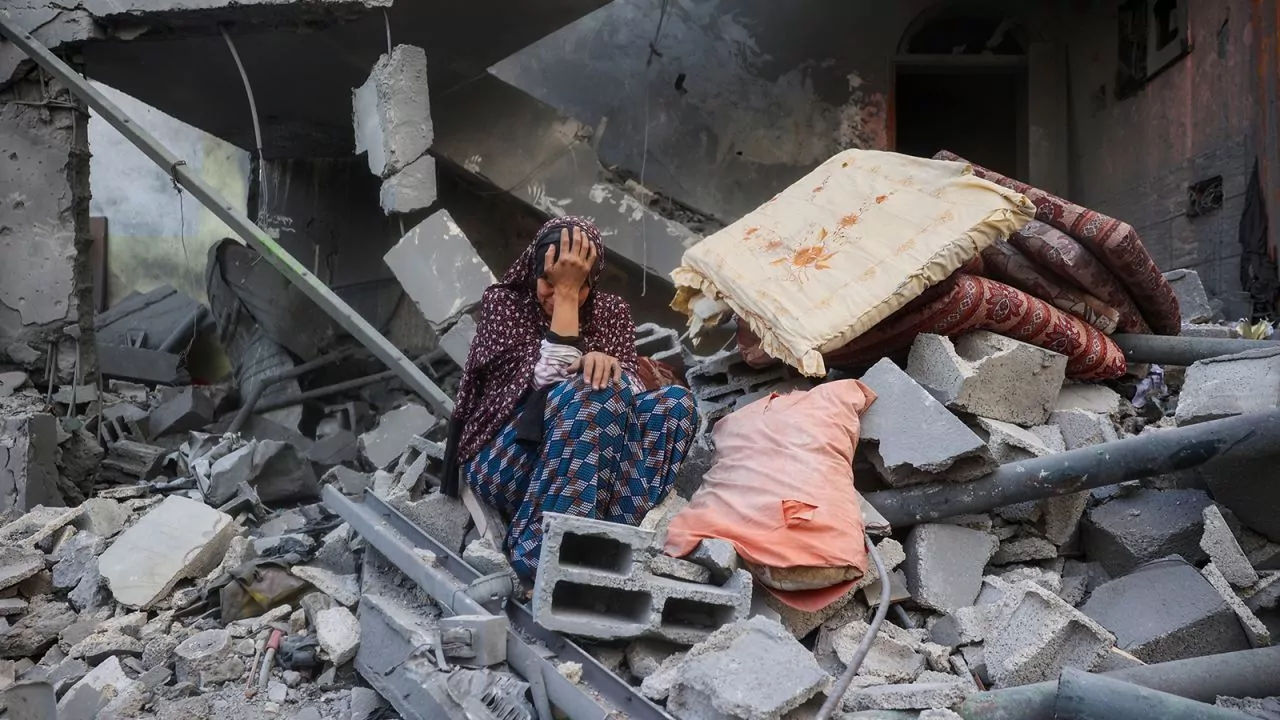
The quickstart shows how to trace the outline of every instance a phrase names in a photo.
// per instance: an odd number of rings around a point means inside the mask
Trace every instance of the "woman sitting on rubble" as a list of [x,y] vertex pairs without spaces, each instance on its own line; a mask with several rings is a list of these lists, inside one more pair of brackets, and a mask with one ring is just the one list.
[[518,575],[530,581],[536,574],[541,548],[543,512],[553,512],[635,525],[668,493],[696,432],[697,420],[694,399],[686,389],[674,386],[646,392],[638,377],[633,318],[624,300],[596,289],[604,266],[604,249],[598,229],[587,219],[565,216],[547,222],[499,283],[484,292],[481,318],[458,391],[446,459],[445,493],[457,496],[459,469],[469,487],[510,521],[505,548]]

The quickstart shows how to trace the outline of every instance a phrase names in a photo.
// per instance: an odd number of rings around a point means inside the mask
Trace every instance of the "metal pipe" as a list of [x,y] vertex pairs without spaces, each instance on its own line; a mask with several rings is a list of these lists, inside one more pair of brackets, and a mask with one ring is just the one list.
[[1238,711],[1220,707],[1166,693],[1074,668],[1065,668],[1060,677],[1054,711],[1055,720],[1106,720],[1112,718],[1122,718],[1126,720],[1242,720],[1248,717]]
[[[226,431],[229,433],[236,433],[242,428],[254,411],[260,399],[267,389],[283,381],[295,378],[353,355],[354,351],[349,348],[333,352],[292,368],[276,375],[263,379],[254,385],[249,395],[242,403],[233,421]],[[294,397],[301,403],[299,396]]]
[[1251,350],[1271,350],[1280,349],[1280,342],[1272,341],[1131,334],[1117,334],[1110,337],[1124,352],[1127,360],[1132,363],[1152,363],[1164,365],[1189,366],[1198,361],[1209,358],[1235,354]]
[[0,14],[0,33],[21,49],[39,65],[62,82],[150,159],[159,166],[271,264],[390,368],[441,417],[448,417],[454,409],[453,401],[396,347],[260,228],[223,198],[195,172],[57,56],[17,25],[9,15]]
[[865,543],[880,580],[881,588],[879,605],[866,633],[855,650],[844,672],[816,715],[814,720],[828,720],[836,710],[842,708],[843,698],[872,645],[887,614],[891,597],[891,583],[888,573],[878,552],[869,534],[864,534]]
[[[1203,702],[1213,702],[1217,696],[1240,697],[1267,697],[1280,695],[1280,645],[1264,648],[1247,650],[1134,667],[1102,674],[1106,676],[1156,690]],[[1054,720],[1054,700],[1058,692],[1058,682],[1042,682],[1022,686],[974,694],[963,703],[958,712],[966,720]]]
[[986,512],[996,508],[1196,468],[1209,469],[1229,461],[1238,462],[1280,455],[1280,410],[1221,419],[1110,442],[1053,455],[1002,465],[991,473],[971,483],[944,482],[868,493],[864,498],[896,528],[959,515]]
[[274,410],[293,406],[309,400],[325,397],[351,390],[358,389],[382,381],[391,379],[397,373],[389,370],[372,375],[306,391],[299,395],[282,398],[263,405],[258,411],[264,413]]

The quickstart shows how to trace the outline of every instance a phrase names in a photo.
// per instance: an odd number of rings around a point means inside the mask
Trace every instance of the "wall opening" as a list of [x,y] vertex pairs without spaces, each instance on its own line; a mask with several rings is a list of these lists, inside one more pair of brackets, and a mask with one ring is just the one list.
[[898,152],[927,158],[945,148],[979,164],[1014,177],[1028,176],[1026,38],[1021,22],[999,12],[966,4],[935,11],[915,24],[903,38],[895,64],[895,145]]

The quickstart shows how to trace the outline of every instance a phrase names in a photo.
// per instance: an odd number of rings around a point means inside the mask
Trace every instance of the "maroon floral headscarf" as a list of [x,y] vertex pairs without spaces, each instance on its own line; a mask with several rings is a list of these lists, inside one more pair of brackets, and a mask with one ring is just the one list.
[[531,243],[498,283],[487,289],[483,296],[480,320],[457,394],[450,443],[456,453],[447,458],[445,484],[447,490],[456,478],[456,469],[476,455],[510,419],[531,385],[532,374],[540,354],[540,346],[549,329],[549,320],[536,298],[535,281],[541,274],[542,262],[534,263],[534,251],[542,238],[576,226],[595,247],[598,256],[590,278],[592,290],[580,313],[580,338],[583,352],[602,352],[618,359],[624,371],[637,375],[634,322],[625,300],[594,288],[605,264],[605,250],[597,227],[585,218],[568,216],[551,219],[541,227]]

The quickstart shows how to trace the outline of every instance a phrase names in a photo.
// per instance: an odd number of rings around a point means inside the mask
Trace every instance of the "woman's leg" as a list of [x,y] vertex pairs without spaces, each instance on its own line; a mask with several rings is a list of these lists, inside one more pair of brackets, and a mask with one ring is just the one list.
[[551,391],[547,399],[542,449],[522,503],[512,522],[510,552],[514,568],[523,577],[532,578],[536,572],[541,549],[543,512],[552,512],[591,518],[601,518],[600,507],[609,500],[608,490],[618,482],[620,468],[627,451],[627,433],[633,400],[630,390],[618,383],[601,390],[590,390],[576,378],[560,384]]
[[478,453],[476,457],[465,465],[464,475],[469,486],[478,497],[506,517],[510,517],[516,513],[526,494],[531,473],[537,457],[533,451],[516,442],[516,424],[513,420],[505,425],[495,438]]
[[690,391],[680,386],[670,386],[639,394],[634,398],[633,419],[628,429],[626,456],[610,501],[604,506],[603,519],[637,526],[651,508],[663,500],[675,482],[677,473],[694,440],[698,424],[696,405]]

